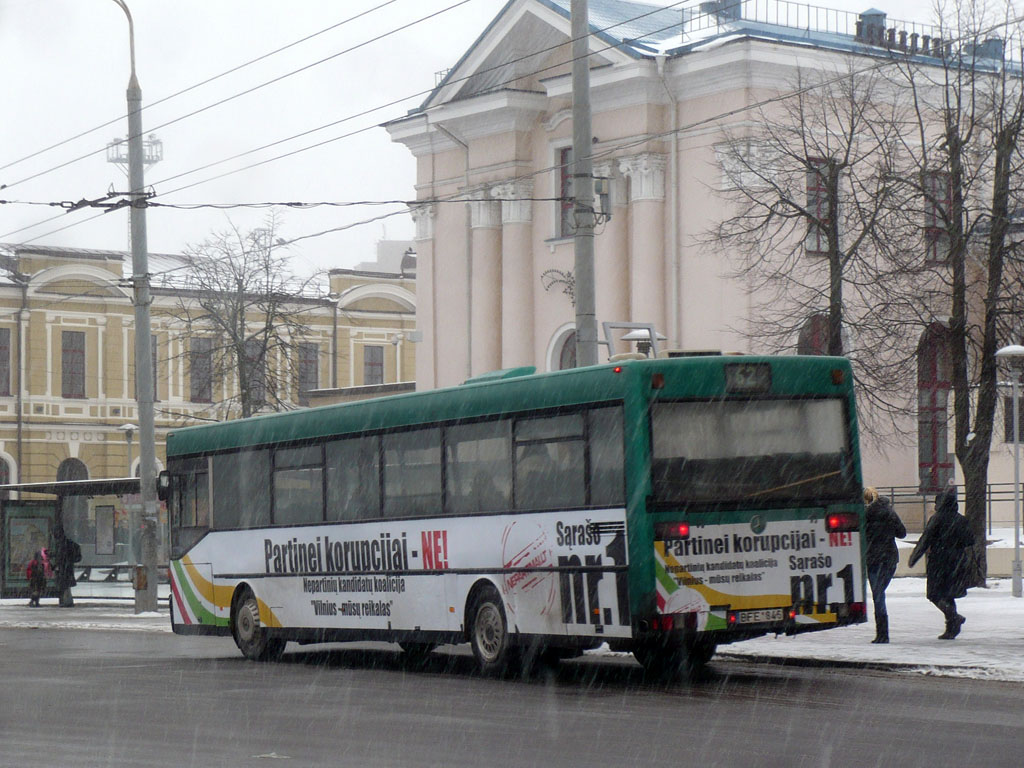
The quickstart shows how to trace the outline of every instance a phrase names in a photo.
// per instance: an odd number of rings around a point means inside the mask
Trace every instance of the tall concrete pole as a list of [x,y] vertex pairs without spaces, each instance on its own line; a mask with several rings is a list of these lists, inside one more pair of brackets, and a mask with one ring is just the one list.
[[574,259],[577,367],[595,365],[598,361],[594,268],[594,233],[595,225],[593,192],[592,143],[589,69],[589,25],[587,0],[571,0],[570,6],[572,43],[573,145],[572,193],[574,200]]
[[135,371],[139,432],[142,515],[135,530],[141,529],[141,571],[136,572],[135,613],[157,610],[156,535],[158,520],[158,502],[156,493],[154,403],[154,387],[150,327],[150,303],[145,197],[142,118],[142,92],[136,75],[133,21],[125,0],[112,0],[124,11],[129,23],[131,70],[127,91],[128,123],[131,245],[132,257],[132,278],[135,312]]

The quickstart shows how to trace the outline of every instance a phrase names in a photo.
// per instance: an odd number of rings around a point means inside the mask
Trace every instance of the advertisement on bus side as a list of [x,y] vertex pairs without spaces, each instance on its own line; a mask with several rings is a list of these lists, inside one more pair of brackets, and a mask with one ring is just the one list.
[[270,627],[459,631],[469,590],[483,577],[497,585],[504,599],[510,627],[527,634],[630,636],[627,578],[625,509],[567,511],[326,526],[211,532],[181,560],[172,563],[172,595],[176,622],[228,627],[234,586],[249,582],[260,604],[261,622]]

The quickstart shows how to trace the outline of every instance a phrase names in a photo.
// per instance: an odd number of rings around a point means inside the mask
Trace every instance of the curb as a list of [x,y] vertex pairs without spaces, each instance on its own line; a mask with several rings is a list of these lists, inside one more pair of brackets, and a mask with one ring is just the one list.
[[731,652],[717,652],[712,660],[720,658],[724,660],[740,661],[786,667],[849,669],[882,671],[939,670],[961,670],[986,671],[986,667],[958,665],[925,664],[908,662],[893,662],[862,660],[842,660],[826,658],[775,656],[760,654],[746,654]]

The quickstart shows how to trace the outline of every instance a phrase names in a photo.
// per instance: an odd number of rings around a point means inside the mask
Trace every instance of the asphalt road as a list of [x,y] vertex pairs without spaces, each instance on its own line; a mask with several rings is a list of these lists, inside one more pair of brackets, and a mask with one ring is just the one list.
[[699,681],[647,682],[629,658],[604,658],[564,664],[556,673],[525,680],[480,678],[466,652],[435,653],[423,670],[406,669],[400,654],[389,646],[306,649],[292,645],[281,663],[260,665],[243,660],[229,639],[191,638],[133,632],[2,629],[0,641],[0,766],[249,766],[265,764],[373,768],[377,766],[676,766],[900,766],[1020,766],[1024,761],[1024,685],[893,674],[851,669],[791,668],[718,660]]

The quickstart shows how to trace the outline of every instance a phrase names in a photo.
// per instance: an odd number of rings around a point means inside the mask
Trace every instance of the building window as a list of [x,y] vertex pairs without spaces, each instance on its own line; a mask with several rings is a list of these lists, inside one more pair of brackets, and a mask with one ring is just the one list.
[[824,254],[828,252],[827,230],[830,225],[827,177],[829,165],[826,160],[818,158],[809,158],[807,162],[806,181],[806,210],[809,217],[808,232],[805,241],[806,251],[810,254]]
[[571,330],[564,338],[560,350],[558,358],[558,370],[566,370],[576,367],[576,332]]
[[363,383],[366,385],[378,385],[384,383],[383,346],[371,345],[364,346],[364,368]]
[[[11,469],[10,465],[6,459],[0,458],[0,485],[6,485],[11,483]],[[10,498],[8,490],[0,490],[0,500],[6,500]]]
[[258,339],[250,338],[245,341],[244,348],[245,358],[243,362],[246,382],[249,393],[249,402],[254,406],[259,406],[266,403],[266,368],[265,349]]
[[[1003,397],[1004,413],[1004,442],[1010,443],[1014,443],[1013,418],[1013,397]],[[1017,437],[1020,442],[1024,443],[1024,398],[1018,397],[1018,432]]]
[[559,215],[558,236],[562,238],[572,237],[575,233],[573,213],[574,205],[572,186],[573,156],[571,146],[559,150],[558,184],[559,196]]
[[11,396],[11,333],[9,328],[0,328],[0,396]]
[[319,348],[315,343],[299,343],[298,348],[298,386],[299,390],[298,401],[301,405],[308,405],[308,398],[305,393],[317,389],[319,385],[318,380]]
[[799,333],[797,344],[797,354],[818,356],[828,354],[828,316],[823,313],[816,313],[806,320]]
[[85,398],[85,331],[62,331],[62,396],[66,398]]
[[212,338],[197,337],[190,339],[190,398],[192,402],[207,403],[212,402],[212,350],[213,342]]
[[949,173],[942,171],[930,171],[925,173],[923,178],[925,219],[924,224],[925,258],[927,264],[944,264],[948,262],[950,240],[948,228],[948,218],[951,207],[952,187]]
[[951,386],[951,366],[948,341],[948,329],[938,324],[934,324],[924,332],[918,347],[918,444],[920,489],[921,493],[936,493],[947,487],[953,476],[953,463],[948,451],[948,397]]

